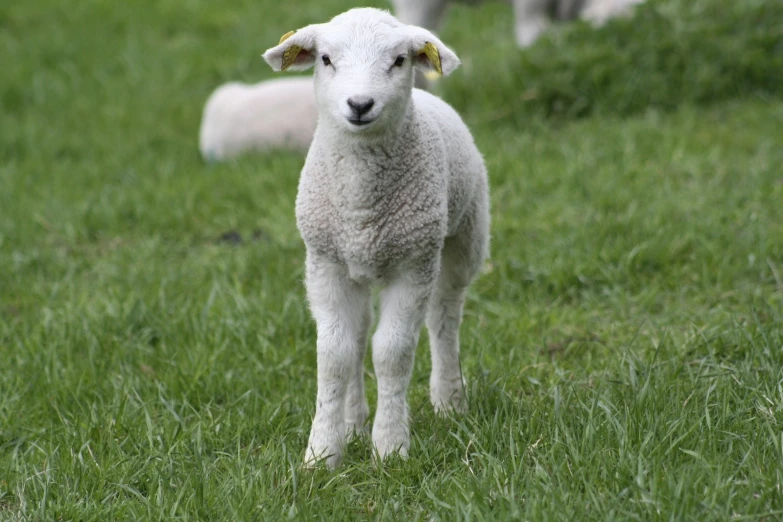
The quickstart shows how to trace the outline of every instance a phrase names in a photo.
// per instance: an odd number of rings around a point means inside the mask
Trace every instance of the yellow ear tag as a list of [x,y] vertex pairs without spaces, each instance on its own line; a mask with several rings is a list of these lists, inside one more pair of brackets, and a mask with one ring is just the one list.
[[[284,71],[292,65],[293,65],[298,55],[301,51],[302,47],[295,45],[291,45],[284,51],[282,60],[281,71]],[[278,45],[282,44],[286,40],[296,33],[296,30],[292,30],[285,34],[281,37]]]
[[292,45],[284,51],[282,60],[281,71],[284,71],[288,68],[295,63],[296,59],[299,54],[303,49],[302,47],[296,45]]
[[423,54],[426,55],[438,75],[442,75],[442,70],[440,57],[439,52],[435,45],[430,42],[425,42],[424,47],[419,51],[419,55]]
[[296,33],[296,30],[292,30],[285,34],[280,38],[279,44],[281,44],[287,39],[291,36]]

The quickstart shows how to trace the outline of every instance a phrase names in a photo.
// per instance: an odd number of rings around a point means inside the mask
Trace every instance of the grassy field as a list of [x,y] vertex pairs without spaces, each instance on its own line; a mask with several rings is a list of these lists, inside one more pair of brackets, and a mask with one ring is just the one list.
[[[374,465],[368,440],[353,441],[338,472],[299,470],[315,403],[315,334],[302,287],[303,249],[292,214],[301,155],[279,152],[219,165],[202,164],[196,146],[201,107],[209,92],[224,80],[256,81],[273,75],[258,55],[290,29],[323,20],[354,4],[347,0],[270,1],[142,0],[137,2],[28,0],[0,7],[0,520],[250,520],[313,519],[506,520],[780,520],[783,512],[783,4],[759,0],[654,0],[632,21],[620,21],[597,33],[578,23],[558,28],[528,52],[514,49],[509,6],[455,7],[441,35],[463,58],[464,67],[437,88],[465,116],[487,161],[493,188],[493,256],[471,293],[462,330],[463,368],[469,385],[470,413],[460,418],[437,419],[427,401],[428,349],[422,338],[410,393],[413,439],[410,458]],[[368,364],[370,402],[374,400],[373,368]]]

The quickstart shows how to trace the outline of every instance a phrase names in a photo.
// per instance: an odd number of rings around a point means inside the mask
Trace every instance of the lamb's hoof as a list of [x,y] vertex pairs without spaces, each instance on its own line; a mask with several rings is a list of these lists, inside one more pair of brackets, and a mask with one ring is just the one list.
[[302,466],[303,469],[312,470],[316,469],[324,465],[331,471],[335,470],[340,464],[342,460],[342,455],[327,454],[323,457],[317,457],[308,450],[307,456],[306,456]]
[[430,382],[430,399],[436,413],[442,416],[445,416],[452,412],[461,414],[467,412],[468,406],[465,394],[466,385],[463,379],[460,379],[455,382]]
[[455,397],[450,399],[442,399],[432,400],[433,407],[436,414],[444,417],[449,415],[450,413],[463,414],[468,411],[467,402],[462,398],[456,399]]
[[341,463],[343,454],[342,450],[339,446],[331,448],[327,446],[310,443],[307,448],[303,465],[303,469],[315,469],[324,464],[330,470],[336,469]]
[[407,459],[409,449],[402,443],[397,444],[383,444],[379,445],[374,443],[376,459],[383,461],[392,456],[398,456],[403,459]]
[[366,437],[370,435],[370,431],[369,427],[365,422],[359,423],[350,422],[346,421],[345,426],[346,434],[346,438],[347,442],[351,442],[355,439],[362,438]]
[[392,455],[398,455],[403,459],[407,458],[410,443],[410,439],[408,435],[400,430],[394,430],[384,431],[375,430],[373,433],[373,444],[376,452],[376,456],[383,460]]
[[351,407],[346,407],[344,413],[344,426],[347,443],[356,438],[362,437],[368,435],[370,431],[368,423],[369,413],[369,408],[365,401],[364,403],[355,404]]

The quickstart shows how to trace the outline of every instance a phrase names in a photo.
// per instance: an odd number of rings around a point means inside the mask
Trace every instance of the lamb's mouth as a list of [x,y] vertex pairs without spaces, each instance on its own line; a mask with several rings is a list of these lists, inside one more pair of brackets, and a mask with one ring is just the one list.
[[362,126],[367,125],[375,121],[375,118],[371,119],[352,119],[348,118],[347,120],[352,124],[358,126]]

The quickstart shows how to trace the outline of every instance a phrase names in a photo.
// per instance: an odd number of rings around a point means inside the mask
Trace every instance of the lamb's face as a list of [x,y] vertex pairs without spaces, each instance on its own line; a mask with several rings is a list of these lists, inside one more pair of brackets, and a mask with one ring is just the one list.
[[351,133],[380,133],[391,127],[404,116],[411,97],[415,66],[447,75],[459,65],[459,59],[431,33],[418,27],[404,25],[388,13],[377,9],[364,8],[349,11],[332,19],[329,23],[312,25],[284,36],[279,45],[267,51],[263,56],[274,69],[302,70],[315,65],[315,91],[321,117],[337,127]]
[[321,117],[325,117],[351,132],[370,132],[377,128],[384,128],[404,114],[410,98],[413,85],[413,68],[409,40],[405,32],[405,26],[391,27],[387,25],[365,26],[358,24],[337,24],[333,22],[320,38],[315,64],[315,91]]

